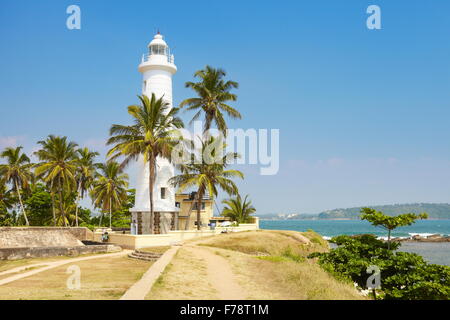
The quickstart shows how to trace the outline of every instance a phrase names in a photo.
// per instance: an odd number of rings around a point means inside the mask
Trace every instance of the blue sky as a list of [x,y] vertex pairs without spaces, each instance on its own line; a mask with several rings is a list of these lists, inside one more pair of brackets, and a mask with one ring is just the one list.
[[[449,128],[450,106],[450,1],[361,1],[340,0],[275,1],[44,1],[2,0],[0,7],[0,146],[23,144],[28,152],[34,150],[36,141],[52,134],[66,135],[72,140],[103,152],[110,124],[129,122],[125,107],[135,102],[141,88],[141,78],[136,66],[158,27],[173,50],[179,71],[174,78],[174,104],[193,94],[183,87],[194,72],[207,64],[226,69],[230,78],[240,83],[236,106],[244,116],[243,120],[229,122],[230,128],[280,128],[280,172],[274,176],[260,176],[258,167],[242,166],[247,179],[239,185],[243,194],[249,193],[259,213],[280,212],[312,213],[339,207],[412,202],[450,202],[450,132]],[[366,29],[366,8],[372,4],[380,5],[382,15],[382,30]],[[72,4],[80,5],[82,15],[81,30],[68,30],[66,8]],[[187,121],[192,114],[183,114]]]

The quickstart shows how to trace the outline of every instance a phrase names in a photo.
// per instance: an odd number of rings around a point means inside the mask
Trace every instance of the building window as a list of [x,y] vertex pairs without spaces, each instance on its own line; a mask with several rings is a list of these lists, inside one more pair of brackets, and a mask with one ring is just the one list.
[[143,84],[143,90],[145,93],[147,86],[147,81],[144,81]]
[[175,206],[176,208],[180,208],[180,202],[175,202]]
[[168,188],[163,188],[165,187],[161,188],[161,199],[166,199],[166,192],[167,194],[166,189]]

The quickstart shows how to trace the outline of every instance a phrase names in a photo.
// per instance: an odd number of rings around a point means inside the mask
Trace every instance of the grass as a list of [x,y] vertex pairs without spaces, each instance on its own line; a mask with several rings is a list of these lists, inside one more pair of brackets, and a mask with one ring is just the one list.
[[68,256],[60,256],[60,257],[38,258],[23,259],[17,260],[0,260],[0,272],[6,271],[14,268],[28,265],[35,264],[50,262],[61,260],[69,258]]
[[106,252],[99,252],[97,253],[88,253],[80,255],[73,255],[57,256],[51,257],[33,258],[29,258],[14,260],[0,260],[0,273],[14,268],[19,267],[35,264],[43,264],[56,261],[64,260],[72,258],[87,257],[97,255],[109,254]]
[[227,234],[223,234],[202,241],[199,245],[208,246],[236,251],[251,255],[260,256],[273,256],[298,257],[294,259],[306,258],[311,252],[323,252],[328,250],[328,242],[324,240],[317,234],[313,232],[306,232],[302,233],[293,231],[283,231],[259,230],[239,233]]
[[[346,299],[364,299],[351,284],[339,281],[325,271],[312,259],[306,258],[311,252],[321,252],[329,250],[328,243],[317,234],[311,231],[302,233],[291,231],[275,231],[261,230],[238,233],[223,234],[195,242],[196,244],[213,248],[212,252],[225,258],[230,265],[239,284],[250,299],[297,299],[301,300],[312,299],[325,299],[329,300]],[[181,248],[169,269],[165,271],[147,298],[158,299],[215,299],[214,289],[211,284],[204,282],[207,277],[205,263],[190,255],[185,249]]]
[[[117,256],[115,257],[107,257],[84,261],[79,261],[36,274],[32,276],[22,279],[0,286],[0,299],[6,299],[17,300],[21,299],[38,300],[71,300],[75,299],[92,300],[102,300],[117,299],[121,297],[129,287],[139,280],[152,263],[144,261],[133,259],[123,256]],[[77,290],[71,290],[67,288],[67,281],[71,274],[66,273],[70,265],[77,265],[81,271],[81,289]]]

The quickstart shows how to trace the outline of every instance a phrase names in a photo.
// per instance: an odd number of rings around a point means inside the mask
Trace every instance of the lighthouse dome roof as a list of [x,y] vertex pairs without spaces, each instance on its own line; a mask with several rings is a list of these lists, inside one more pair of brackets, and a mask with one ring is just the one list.
[[167,47],[167,43],[163,40],[163,36],[158,32],[154,37],[154,39],[150,42],[148,46],[157,45],[161,45]]

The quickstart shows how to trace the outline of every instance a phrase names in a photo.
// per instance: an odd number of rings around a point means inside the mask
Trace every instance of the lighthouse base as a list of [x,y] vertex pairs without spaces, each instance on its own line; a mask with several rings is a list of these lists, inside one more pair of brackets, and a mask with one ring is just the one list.
[[151,230],[151,216],[150,211],[136,211],[132,212],[132,216],[131,233],[136,235],[155,234],[165,234],[171,231],[178,230],[178,212],[176,211],[171,212],[167,211],[160,211],[154,212],[153,217],[153,230]]

